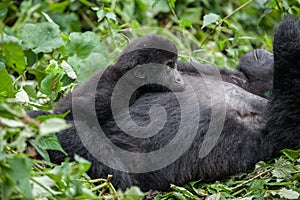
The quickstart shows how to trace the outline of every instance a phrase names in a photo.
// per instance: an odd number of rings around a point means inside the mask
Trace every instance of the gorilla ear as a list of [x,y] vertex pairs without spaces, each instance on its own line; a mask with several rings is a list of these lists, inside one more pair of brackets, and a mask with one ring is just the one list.
[[139,65],[137,66],[133,69],[134,76],[141,79],[145,79],[146,77],[146,72],[145,68]]

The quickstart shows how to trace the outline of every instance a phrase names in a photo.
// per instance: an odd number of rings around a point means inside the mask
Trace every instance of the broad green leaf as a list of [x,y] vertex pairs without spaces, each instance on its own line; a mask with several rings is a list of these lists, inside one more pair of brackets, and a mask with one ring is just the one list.
[[69,40],[66,45],[66,50],[68,55],[71,56],[75,55],[76,54],[79,58],[83,59],[89,56],[90,52],[91,54],[97,46],[100,46],[103,51],[104,55],[107,51],[104,45],[96,34],[92,32],[85,32],[83,33],[71,33],[69,37]]
[[25,63],[24,54],[22,49],[21,46],[17,45],[19,44],[14,42],[11,42],[7,43],[3,43],[2,46],[3,53],[6,61],[7,66],[11,67],[12,68],[17,72],[20,74],[22,74],[25,69],[26,64]]
[[57,137],[56,134],[52,133],[54,134],[50,134],[46,136],[45,136],[38,140],[38,144],[44,148],[44,149],[49,150],[55,150],[60,151],[66,155],[68,154],[63,150],[63,148],[61,146]]
[[299,158],[300,156],[300,152],[299,150],[295,150],[285,149],[281,151],[283,152],[282,153],[288,157],[289,159],[293,161]]
[[216,22],[220,19],[220,16],[216,14],[212,13],[205,15],[203,20],[203,24],[201,28],[202,29],[207,26]]
[[50,162],[50,158],[48,153],[46,149],[42,146],[35,140],[31,140],[29,141],[30,143],[36,150],[43,159],[49,162]]
[[264,186],[266,182],[265,180],[255,180],[252,182],[251,183],[249,190],[255,190],[253,191],[257,190],[261,190],[264,189]]
[[278,194],[281,198],[286,199],[298,199],[300,195],[298,192],[284,188],[283,188],[279,190],[279,192],[272,191],[272,195],[274,195]]
[[77,70],[78,81],[81,82],[87,79],[88,78],[97,71],[109,65],[110,63],[110,62],[103,54],[94,52],[96,53],[94,53],[90,54],[90,56],[83,60],[70,60],[73,65],[79,64],[77,66],[78,72]]
[[52,194],[57,195],[62,193],[63,192],[58,192],[51,189],[52,188],[56,185],[54,184],[56,184],[54,180],[45,175],[43,176],[35,177],[31,178],[35,181],[32,181],[32,189],[33,197],[36,199],[38,199],[42,197],[48,197],[50,198]]
[[0,62],[0,78],[1,82],[0,87],[0,93],[4,93],[8,96],[12,96],[13,90],[13,84],[12,80],[7,71],[5,67],[4,63]]
[[274,165],[275,169],[272,172],[273,175],[278,178],[282,178],[289,177],[293,171],[293,169],[290,163],[281,158],[277,160],[276,160]]
[[38,152],[46,161],[50,162],[50,158],[48,153],[47,150],[56,150],[61,152],[67,155],[67,154],[63,149],[60,144],[58,139],[55,133],[51,133],[45,136],[44,136],[37,140],[31,140],[29,141],[30,143]]
[[32,49],[33,52],[37,54],[40,53],[49,53],[63,45],[64,43],[61,37],[59,27],[55,23],[47,22],[42,22],[44,23],[30,24],[25,24],[22,30],[21,29],[20,38],[21,38],[23,43],[23,47],[28,49]]
[[39,134],[43,136],[47,135],[51,133],[55,133],[71,127],[71,125],[66,123],[65,120],[58,118],[51,118],[46,120],[40,125]]
[[91,32],[87,32],[83,33],[71,33],[69,39],[66,46],[66,50],[69,56],[67,61],[72,67],[76,73],[78,78],[79,82],[84,80],[92,74],[102,68],[107,67],[110,63],[107,57],[108,53],[106,46],[102,43],[97,35]]
[[141,189],[135,186],[133,186],[129,188],[125,191],[123,199],[126,200],[138,200],[142,199],[145,195],[145,193],[144,193],[140,190]]
[[[16,156],[8,160],[8,162],[9,168],[7,169],[2,168],[1,174],[6,175],[6,177],[4,180],[7,182],[2,183],[2,192],[4,192],[1,196],[6,198],[1,198],[4,199],[9,199],[11,193],[17,189],[18,190],[24,195],[24,199],[32,199],[32,191],[30,181],[30,172],[33,166],[33,161],[30,159],[26,157],[20,157],[22,156],[16,157]],[[13,186],[11,185],[14,185],[18,188],[12,187]],[[10,183],[6,181],[11,181]]]

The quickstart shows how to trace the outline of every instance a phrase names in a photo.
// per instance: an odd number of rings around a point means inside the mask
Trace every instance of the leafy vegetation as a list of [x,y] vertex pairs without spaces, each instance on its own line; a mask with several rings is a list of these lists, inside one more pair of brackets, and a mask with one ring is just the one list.
[[[91,180],[85,173],[90,166],[89,162],[77,156],[74,163],[67,160],[60,165],[51,164],[46,150],[53,149],[63,151],[54,133],[69,127],[63,119],[64,115],[50,115],[32,119],[25,113],[38,109],[51,111],[59,99],[96,71],[112,63],[117,55],[128,42],[128,37],[134,37],[148,33],[160,33],[174,41],[179,49],[180,59],[187,60],[191,58],[207,63],[230,68],[234,68],[242,54],[254,48],[262,48],[271,51],[273,29],[284,14],[300,16],[300,0],[238,0],[232,1],[184,0],[125,0],[81,1],[67,0],[60,1],[52,0],[43,1],[37,0],[13,1],[3,0],[0,4],[0,132],[0,199],[88,199],[139,199],[148,194],[140,191],[137,187],[133,187],[124,192],[116,191],[110,182],[111,178]],[[259,162],[253,172],[230,177],[226,180],[205,184],[200,181],[191,182],[182,188],[171,184],[171,191],[154,197],[156,199],[294,199],[298,199],[300,192],[300,151],[284,150],[282,156],[269,163]],[[37,160],[38,154],[44,158],[44,161]],[[26,147],[29,142],[34,148]]]

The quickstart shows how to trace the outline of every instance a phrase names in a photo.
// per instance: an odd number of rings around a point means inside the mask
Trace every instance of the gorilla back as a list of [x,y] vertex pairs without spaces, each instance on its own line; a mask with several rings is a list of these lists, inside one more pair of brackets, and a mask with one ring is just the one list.
[[[113,175],[112,183],[117,187],[124,189],[132,185],[137,185],[143,190],[155,189],[162,190],[167,190],[170,183],[181,185],[193,180],[200,179],[204,180],[217,179],[246,170],[254,166],[256,162],[276,156],[281,148],[293,148],[300,145],[300,56],[300,27],[298,19],[286,18],[280,24],[275,34],[274,43],[274,87],[272,96],[270,101],[250,93],[235,85],[227,82],[222,82],[221,78],[212,73],[200,72],[200,76],[181,74],[188,85],[185,91],[178,93],[166,92],[142,94],[130,107],[129,111],[131,115],[124,115],[126,107],[114,118],[110,118],[101,126],[101,130],[91,124],[89,120],[82,118],[70,121],[74,126],[57,134],[63,148],[71,156],[78,154],[93,162],[88,174],[93,178],[106,177],[108,173]],[[144,128],[156,122],[163,127],[145,139],[146,132],[137,133],[133,136],[130,131],[135,132],[136,126]],[[51,159],[55,162],[61,162],[64,157],[61,153],[51,152]],[[114,120],[117,118],[127,122],[121,126]],[[126,159],[131,160],[130,164]],[[146,130],[156,130],[156,128]],[[103,131],[105,135],[99,133]]]

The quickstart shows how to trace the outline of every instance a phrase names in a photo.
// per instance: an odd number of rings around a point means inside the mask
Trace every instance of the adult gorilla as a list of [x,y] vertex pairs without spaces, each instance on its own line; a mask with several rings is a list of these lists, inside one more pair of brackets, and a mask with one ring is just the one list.
[[[294,148],[300,145],[300,51],[300,25],[298,19],[286,18],[280,24],[275,34],[274,43],[274,87],[270,100],[254,95],[231,83],[220,81],[221,77],[215,77],[214,68],[202,68],[199,74],[195,75],[186,73],[182,75],[188,85],[184,92],[176,93],[169,92],[147,93],[140,96],[129,108],[131,115],[124,115],[126,108],[118,110],[118,114],[101,125],[100,131],[89,116],[81,117],[69,121],[73,127],[57,134],[63,148],[71,156],[78,154],[93,162],[89,175],[93,178],[106,177],[108,173],[113,175],[112,183],[117,187],[124,189],[132,185],[137,185],[143,190],[155,189],[162,190],[167,190],[170,183],[181,185],[193,180],[219,179],[251,168],[260,160],[265,160],[278,155],[280,150],[284,148]],[[136,125],[146,127],[154,122],[163,126],[157,133],[145,138],[146,132],[135,132]],[[51,152],[51,159],[55,162],[60,162],[65,158],[60,152]],[[122,120],[127,123],[121,124],[122,130],[116,120]],[[119,149],[126,150],[127,155],[123,152],[119,153]],[[159,107],[151,107],[155,105],[163,106],[164,110]],[[102,130],[107,136],[101,135]],[[76,113],[73,107],[74,117]],[[170,145],[173,147],[164,149]],[[155,128],[146,130],[157,130]],[[107,142],[107,137],[111,143]]]

